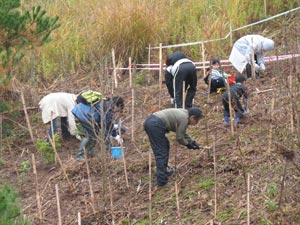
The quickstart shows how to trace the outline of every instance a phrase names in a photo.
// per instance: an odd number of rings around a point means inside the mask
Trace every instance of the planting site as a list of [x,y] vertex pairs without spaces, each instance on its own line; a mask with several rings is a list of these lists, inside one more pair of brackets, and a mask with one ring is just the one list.
[[[170,142],[169,165],[176,170],[169,178],[167,185],[158,186],[156,180],[156,161],[143,125],[147,117],[157,111],[173,107],[164,79],[164,72],[146,70],[142,68],[136,69],[133,62],[132,70],[118,70],[114,81],[113,70],[107,70],[105,74],[90,75],[85,66],[73,73],[39,85],[13,79],[10,87],[6,89],[1,87],[1,98],[14,107],[6,111],[1,105],[0,118],[1,133],[0,166],[0,210],[10,209],[11,218],[18,213],[13,206],[3,206],[5,196],[13,196],[13,186],[18,195],[21,217],[27,221],[13,224],[50,225],[58,224],[71,225],[149,225],[243,225],[300,225],[300,65],[299,20],[299,9],[296,15],[284,18],[271,30],[263,30],[262,35],[273,37],[275,48],[267,54],[264,72],[260,76],[247,79],[244,84],[249,92],[248,108],[249,112],[241,121],[237,128],[230,120],[229,126],[224,126],[223,115],[222,93],[208,93],[208,88],[204,81],[204,69],[197,69],[197,90],[194,100],[194,106],[200,108],[204,116],[197,125],[188,127],[188,134],[200,145],[200,149],[189,149],[176,141],[176,134],[171,132],[166,134]],[[64,140],[60,137],[50,145],[46,142],[49,126],[43,123],[40,109],[37,103],[47,94],[57,92],[77,93],[89,89],[99,91],[105,96],[121,96],[125,102],[122,118],[126,132],[122,134],[124,153],[121,158],[112,158],[110,150],[105,150],[103,140],[98,136],[95,151],[95,157],[80,161],[76,159],[76,153],[81,141],[74,136]],[[230,63],[221,69],[228,74],[239,74]],[[159,49],[151,50],[151,58],[154,64],[159,62]],[[162,49],[163,58],[167,57],[167,50]],[[210,60],[214,55],[206,54],[206,60]],[[10,184],[5,191],[2,186],[7,182]],[[171,51],[184,50],[185,46]]]

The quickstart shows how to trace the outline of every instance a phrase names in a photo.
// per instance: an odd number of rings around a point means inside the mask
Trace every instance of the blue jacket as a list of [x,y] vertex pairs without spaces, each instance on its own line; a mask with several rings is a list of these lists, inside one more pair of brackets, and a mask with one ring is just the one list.
[[[100,128],[101,126],[101,107],[100,102],[94,105],[90,105],[82,103],[78,103],[72,110],[72,112],[77,119],[81,122],[90,123],[94,122],[98,124]],[[105,128],[105,135],[106,137],[110,134],[114,137],[118,134],[116,129],[114,129],[113,125],[114,125],[113,121],[114,113],[114,104],[113,102],[110,98],[109,100],[105,100],[103,103],[103,124]]]

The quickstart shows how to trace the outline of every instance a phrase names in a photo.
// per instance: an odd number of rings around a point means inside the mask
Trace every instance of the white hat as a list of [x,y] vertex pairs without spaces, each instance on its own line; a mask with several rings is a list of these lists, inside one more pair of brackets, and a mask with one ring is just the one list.
[[263,46],[263,50],[268,51],[272,50],[274,47],[274,41],[270,39],[266,38],[265,38],[262,45],[263,45],[262,48]]

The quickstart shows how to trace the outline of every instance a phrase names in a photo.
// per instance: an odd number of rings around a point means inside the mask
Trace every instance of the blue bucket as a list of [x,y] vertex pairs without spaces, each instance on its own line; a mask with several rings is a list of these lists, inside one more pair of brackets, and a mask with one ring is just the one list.
[[111,157],[114,159],[119,159],[123,158],[123,155],[124,147],[111,147]]

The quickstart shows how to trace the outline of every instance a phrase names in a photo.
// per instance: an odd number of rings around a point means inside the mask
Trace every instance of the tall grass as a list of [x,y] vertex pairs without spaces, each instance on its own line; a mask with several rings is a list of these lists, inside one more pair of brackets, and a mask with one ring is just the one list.
[[[50,16],[59,15],[62,26],[52,35],[53,42],[35,51],[35,65],[37,73],[42,74],[46,79],[55,78],[66,74],[72,74],[78,67],[83,65],[88,69],[93,69],[95,64],[103,66],[105,61],[111,62],[111,49],[115,48],[116,60],[121,64],[125,64],[130,56],[134,62],[147,62],[147,45],[158,46],[160,42],[164,45],[199,41],[223,37],[230,31],[230,25],[234,28],[256,21],[270,15],[278,13],[299,5],[296,0],[286,1],[267,1],[267,16],[264,10],[264,0],[251,1],[233,0],[228,1],[214,0],[201,1],[197,0],[129,0],[125,1],[117,0],[112,1],[106,0],[63,0],[47,1],[37,0],[23,3],[29,6],[40,4]],[[229,39],[221,42],[214,42],[206,44],[206,56],[218,55],[227,58],[231,48]],[[192,46],[183,49],[189,56],[196,59],[201,59],[201,52],[199,46]],[[28,73],[30,65],[30,58],[28,57],[21,66],[24,73]],[[234,33],[235,39],[247,32],[261,32],[255,29]],[[169,48],[168,53],[174,50]]]

